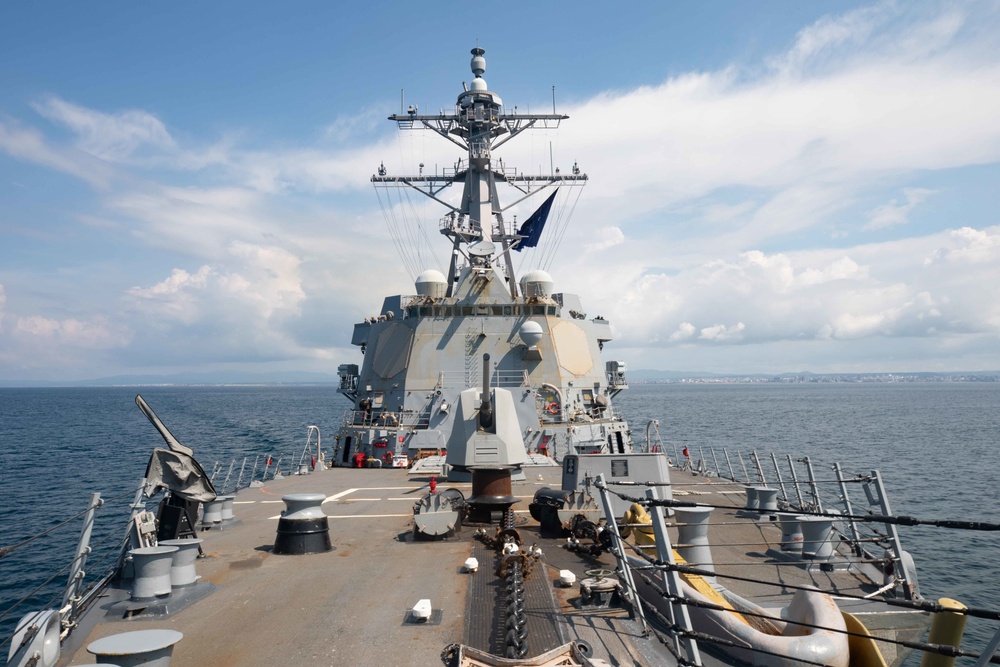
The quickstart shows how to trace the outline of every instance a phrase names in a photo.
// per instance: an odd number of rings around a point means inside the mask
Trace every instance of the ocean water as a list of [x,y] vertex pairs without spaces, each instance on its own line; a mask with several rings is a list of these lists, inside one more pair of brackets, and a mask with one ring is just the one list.
[[[725,447],[741,477],[737,451],[750,468],[749,451],[764,456],[764,474],[774,482],[769,452],[777,454],[786,480],[785,454],[811,457],[819,479],[832,479],[831,465],[838,461],[848,474],[881,469],[894,513],[927,518],[1000,522],[1000,442],[1000,383],[923,383],[917,384],[872,384],[638,385],[623,393],[615,403],[640,443],[648,420],[657,419],[667,453],[687,447],[695,459],[703,455],[714,467],[713,450],[721,463]],[[262,387],[192,387],[0,389],[0,547],[12,546],[86,509],[90,493],[99,490],[109,503],[100,513],[88,572],[95,576],[111,564],[130,501],[152,450],[163,442],[132,400],[140,392],[179,440],[194,449],[196,457],[210,473],[216,461],[223,463],[222,477],[235,457],[284,457],[283,467],[302,453],[309,424],[319,426],[329,451],[347,403],[331,386],[270,386]],[[954,597],[973,607],[1000,609],[1000,534],[919,527],[903,528],[901,539],[916,560],[922,593],[929,598]],[[0,614],[70,562],[79,532],[79,521],[0,558]],[[20,615],[49,603],[65,583],[65,575],[39,589],[24,606],[0,619],[0,642],[7,638]],[[964,646],[979,650],[998,627],[971,619]],[[835,489],[821,485],[820,493],[828,504],[836,498]]]

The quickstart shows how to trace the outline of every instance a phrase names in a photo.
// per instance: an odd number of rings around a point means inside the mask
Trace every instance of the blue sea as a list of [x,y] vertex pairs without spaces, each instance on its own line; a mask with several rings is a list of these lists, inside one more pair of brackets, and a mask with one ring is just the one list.
[[[647,420],[657,419],[667,453],[688,447],[693,457],[724,462],[723,447],[729,452],[739,477],[738,451],[752,472],[749,451],[764,456],[764,474],[774,483],[769,454],[811,457],[819,479],[832,479],[831,465],[838,461],[848,474],[881,469],[894,513],[929,519],[956,519],[1000,522],[1000,442],[1000,383],[810,384],[666,384],[633,386],[616,400],[617,409],[630,423],[635,440],[642,443]],[[328,452],[348,402],[329,386],[0,389],[0,548],[14,545],[84,510],[91,492],[98,491],[109,500],[94,536],[95,553],[87,569],[93,577],[109,565],[133,494],[144,473],[149,453],[163,441],[133,402],[140,392],[178,439],[193,449],[206,471],[222,464],[221,480],[232,460],[250,456],[246,476],[256,456],[283,457],[283,468],[302,454],[308,425],[319,426]],[[953,597],[973,607],[1000,609],[1000,533],[902,527],[902,542],[916,560],[922,592],[926,598]],[[78,522],[0,558],[0,615],[70,561],[79,532]],[[19,617],[59,596],[65,576],[38,590],[26,604],[0,620],[0,641],[7,638]],[[998,627],[971,619],[964,646],[978,651]],[[821,487],[827,505],[836,500],[835,490]]]

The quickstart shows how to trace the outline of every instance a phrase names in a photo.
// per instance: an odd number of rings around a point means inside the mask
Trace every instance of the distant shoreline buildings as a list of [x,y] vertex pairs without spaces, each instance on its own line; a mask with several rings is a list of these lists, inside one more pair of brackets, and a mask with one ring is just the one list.
[[768,375],[761,374],[741,375],[715,375],[661,378],[643,376],[641,371],[636,371],[636,377],[629,377],[629,383],[634,385],[643,384],[793,384],[816,383],[877,383],[881,384],[910,383],[989,383],[1000,382],[1000,372],[962,373],[848,373],[826,374],[790,374]]

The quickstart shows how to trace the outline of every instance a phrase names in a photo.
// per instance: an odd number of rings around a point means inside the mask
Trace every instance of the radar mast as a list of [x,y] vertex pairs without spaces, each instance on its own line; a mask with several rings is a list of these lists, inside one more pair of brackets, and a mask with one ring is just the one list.
[[[482,262],[483,241],[492,241],[492,249],[485,259],[489,264],[502,259],[512,299],[519,295],[510,252],[524,237],[502,215],[506,209],[548,188],[586,184],[587,177],[575,165],[570,175],[556,173],[533,175],[505,168],[501,161],[494,163],[493,151],[526,129],[556,129],[568,116],[556,113],[536,114],[508,113],[499,95],[489,89],[482,75],[486,72],[485,50],[476,46],[472,51],[471,69],[474,77],[459,95],[454,109],[449,114],[442,110],[438,115],[421,115],[416,107],[411,106],[403,113],[390,116],[400,129],[429,129],[462,148],[468,156],[438,175],[390,176],[383,166],[371,180],[377,186],[410,187],[450,209],[439,223],[440,232],[453,242],[448,276],[447,296],[453,296],[458,278],[457,271],[461,258],[472,264],[468,246],[476,245],[476,263]],[[501,205],[497,191],[498,179],[520,191],[523,195],[506,208]],[[462,200],[457,208],[437,196],[444,188],[459,182],[464,184]]]

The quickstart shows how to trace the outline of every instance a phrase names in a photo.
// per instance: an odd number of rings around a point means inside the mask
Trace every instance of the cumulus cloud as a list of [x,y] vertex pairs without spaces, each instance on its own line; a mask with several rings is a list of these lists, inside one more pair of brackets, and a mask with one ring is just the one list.
[[924,259],[924,265],[943,264],[995,264],[1000,262],[1000,234],[996,233],[996,228],[979,230],[967,227],[949,232],[947,244],[935,249],[932,255]]
[[673,333],[668,338],[668,342],[675,343],[685,341],[694,337],[697,331],[697,329],[690,322],[681,322]]
[[[962,336],[1000,335],[1000,307],[980,285],[990,283],[989,273],[1000,271],[1000,239],[997,228],[951,230],[916,238],[836,249],[777,253],[746,251],[731,259],[712,259],[673,271],[636,275],[642,268],[633,266],[600,296],[622,336],[615,343],[628,348],[688,346],[702,341],[720,345],[768,345],[782,341],[790,342],[921,337],[937,338],[941,345],[959,344]],[[595,286],[615,279],[600,271],[594,278]]]
[[33,339],[37,341],[51,341],[60,345],[85,350],[98,350],[124,346],[130,341],[131,333],[126,329],[101,316],[83,320],[72,318],[59,320],[33,315],[18,318],[12,335],[24,339]]
[[210,266],[202,266],[198,271],[192,274],[183,269],[174,268],[168,278],[148,288],[132,287],[126,293],[140,308],[159,318],[166,318],[181,324],[190,325],[199,319],[203,313],[198,295],[204,291],[213,272]]
[[746,326],[743,322],[739,322],[734,325],[728,325],[718,324],[701,329],[699,336],[700,339],[710,341],[724,342],[741,340]]
[[283,248],[235,242],[230,245],[228,253],[233,260],[234,270],[222,270],[205,265],[192,274],[182,268],[174,268],[169,277],[149,287],[132,287],[125,293],[131,302],[150,316],[160,320],[169,320],[189,325],[203,319],[217,317],[220,308],[231,308],[237,303],[263,327],[268,319],[279,313],[295,314],[305,297],[300,272],[301,260]]

